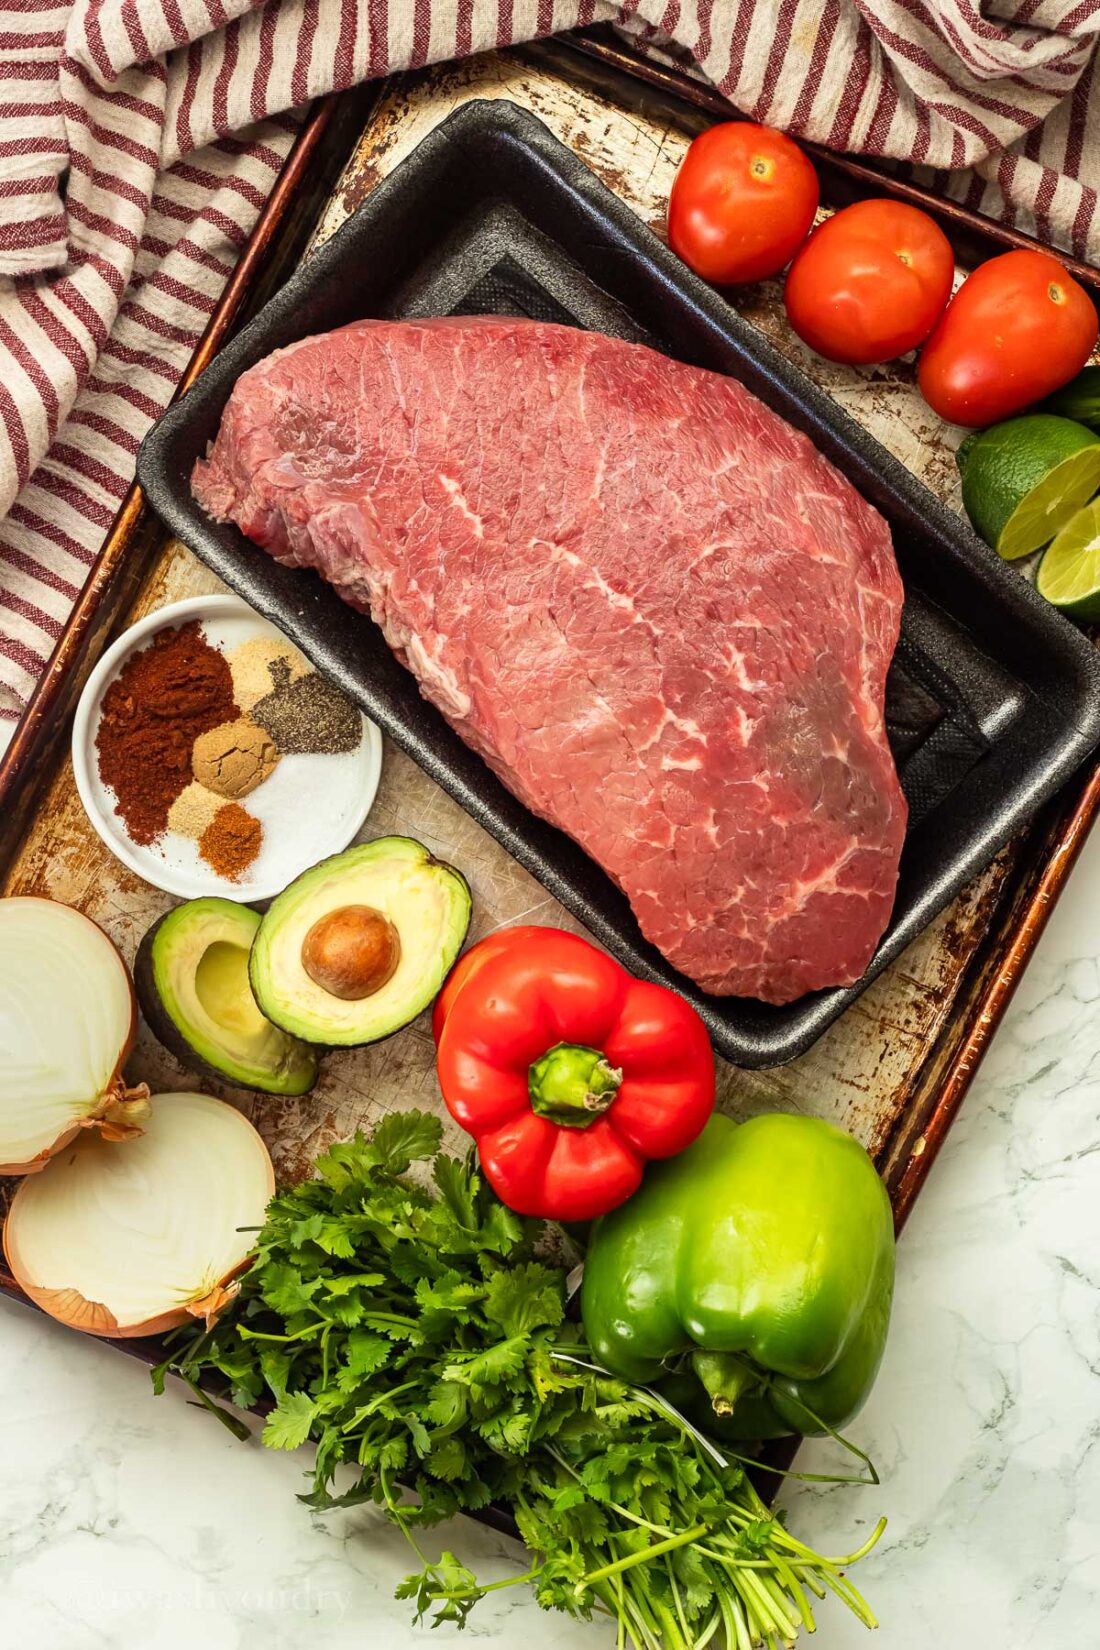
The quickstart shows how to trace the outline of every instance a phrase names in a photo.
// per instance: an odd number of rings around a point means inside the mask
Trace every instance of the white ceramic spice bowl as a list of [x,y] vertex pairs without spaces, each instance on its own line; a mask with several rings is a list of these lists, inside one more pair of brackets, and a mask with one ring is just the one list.
[[375,799],[380,776],[382,743],[378,726],[363,716],[361,744],[351,753],[284,755],[272,775],[241,802],[263,825],[263,843],[255,861],[236,882],[220,877],[200,856],[197,842],[172,831],[148,848],[132,841],[117,810],[115,795],[101,780],[95,743],[104,695],[128,657],[162,630],[199,620],[208,643],[227,652],[256,637],[285,641],[278,629],[233,595],[209,595],[180,601],[154,611],[126,631],[102,657],[86,685],[78,705],[73,731],[72,752],[76,786],[89,820],[104,843],[122,863],[152,885],[184,899],[214,894],[248,903],[272,898],[305,869],[348,846],[361,828]]

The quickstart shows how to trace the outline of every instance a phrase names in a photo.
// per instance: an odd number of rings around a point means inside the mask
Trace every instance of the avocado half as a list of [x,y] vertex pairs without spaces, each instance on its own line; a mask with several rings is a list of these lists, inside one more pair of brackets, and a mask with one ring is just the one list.
[[249,981],[248,956],[261,920],[258,912],[226,899],[211,897],[189,901],[166,914],[145,935],[135,960],[134,979],[142,1012],[158,1039],[187,1064],[222,1082],[270,1094],[301,1095],[312,1089],[318,1074],[318,1053],[267,1020],[257,1006]]
[[[466,879],[451,866],[433,858],[425,846],[409,838],[394,836],[356,845],[303,873],[275,899],[261,921],[250,955],[250,978],[256,999],[267,1018],[297,1038],[328,1046],[355,1046],[380,1041],[412,1021],[438,993],[462,945],[470,919],[471,897]],[[378,973],[378,984],[361,996],[326,989],[306,967],[309,937],[339,924],[338,918],[358,916],[396,936],[395,954]]]

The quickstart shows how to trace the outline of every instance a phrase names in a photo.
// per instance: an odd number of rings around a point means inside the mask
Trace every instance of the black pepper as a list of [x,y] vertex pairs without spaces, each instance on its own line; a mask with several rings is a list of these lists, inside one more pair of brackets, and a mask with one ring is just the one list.
[[324,678],[314,672],[291,680],[287,670],[276,688],[253,706],[251,717],[269,736],[282,754],[330,754],[350,752],[358,747],[362,736],[361,714],[343,694]]

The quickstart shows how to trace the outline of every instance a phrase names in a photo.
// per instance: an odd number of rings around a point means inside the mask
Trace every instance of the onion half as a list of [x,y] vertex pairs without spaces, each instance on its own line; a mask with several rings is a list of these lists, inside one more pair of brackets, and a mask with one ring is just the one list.
[[210,1325],[237,1292],[236,1276],[244,1268],[275,1187],[269,1152],[253,1126],[230,1105],[209,1096],[185,1093],[154,1096],[145,1130],[129,1144],[115,1147],[97,1133],[86,1133],[16,1191],[4,1228],[3,1249],[15,1282],[45,1311],[72,1327],[101,1336],[128,1337],[161,1333],[196,1316]]
[[81,1129],[97,1129],[108,1139],[123,1140],[137,1134],[146,1111],[148,1088],[127,1089],[120,1071],[134,1040],[138,1012],[129,972],[112,942],[94,922],[67,905],[41,898],[17,897],[0,900],[0,1175],[30,1174],[38,1170]]

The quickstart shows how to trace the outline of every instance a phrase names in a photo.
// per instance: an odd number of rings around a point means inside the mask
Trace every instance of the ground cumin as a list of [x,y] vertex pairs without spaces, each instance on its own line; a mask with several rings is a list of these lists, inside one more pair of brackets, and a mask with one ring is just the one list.
[[177,628],[159,631],[151,645],[129,656],[104,696],[96,742],[101,780],[116,794],[118,811],[133,842],[142,845],[154,843],[167,829],[169,809],[192,780],[191,752],[197,736],[238,716],[231,673],[225,657],[205,640],[197,620]]
[[200,855],[220,877],[236,882],[256,858],[262,843],[262,827],[259,821],[238,803],[228,803],[220,808],[201,836],[199,844]]

